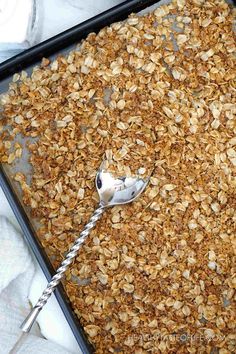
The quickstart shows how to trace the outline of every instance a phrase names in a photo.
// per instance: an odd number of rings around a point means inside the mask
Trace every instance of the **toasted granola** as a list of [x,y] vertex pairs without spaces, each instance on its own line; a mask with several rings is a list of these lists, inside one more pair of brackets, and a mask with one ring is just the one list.
[[33,216],[38,218],[42,225],[38,232],[39,238],[56,268],[88,219],[98,202],[93,179],[101,162],[104,158],[111,169],[125,175],[133,174],[152,175],[148,188],[134,204],[109,209],[93,231],[66,276],[64,286],[74,309],[95,348],[97,353],[234,353],[236,344],[234,300],[235,292],[236,170],[236,146],[235,35],[233,29],[235,12],[223,0],[175,0],[146,15],[131,15],[127,21],[115,23],[97,33],[90,34],[78,49],[71,51],[67,57],[60,56],[51,63],[45,58],[41,66],[35,68],[28,78],[26,73],[16,74],[7,94],[2,96],[3,116],[11,131],[3,131],[0,146],[2,162],[11,163],[22,155],[22,147],[17,145],[12,152],[13,137],[18,133],[36,140],[28,146],[33,170],[31,185],[27,183],[25,176],[19,171],[15,177],[22,187],[24,203],[31,207]]

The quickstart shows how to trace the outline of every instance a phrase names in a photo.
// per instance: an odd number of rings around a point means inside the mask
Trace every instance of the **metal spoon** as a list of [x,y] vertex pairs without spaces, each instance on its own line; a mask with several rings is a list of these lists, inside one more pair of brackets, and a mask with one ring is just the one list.
[[96,187],[100,198],[100,202],[97,208],[69,251],[44,291],[33,308],[20,327],[23,332],[29,332],[40,312],[63,277],[69,266],[77,255],[78,252],[81,246],[85,241],[90,233],[91,229],[94,228],[104,211],[108,207],[129,203],[133,201],[143,192],[147,185],[149,180],[147,177],[147,179],[128,177],[114,178],[112,174],[102,169],[98,171],[96,178]]

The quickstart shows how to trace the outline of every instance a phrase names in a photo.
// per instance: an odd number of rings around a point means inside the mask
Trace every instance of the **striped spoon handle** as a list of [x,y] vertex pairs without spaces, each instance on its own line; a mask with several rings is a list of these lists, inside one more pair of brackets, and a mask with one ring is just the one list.
[[99,205],[82,231],[60,265],[55,274],[50,281],[35,305],[20,327],[23,332],[29,332],[31,329],[37,317],[42,309],[45,305],[57,286],[60,282],[73,260],[76,257],[81,246],[85,241],[89,235],[92,229],[93,229],[103,213],[105,208],[101,205]]

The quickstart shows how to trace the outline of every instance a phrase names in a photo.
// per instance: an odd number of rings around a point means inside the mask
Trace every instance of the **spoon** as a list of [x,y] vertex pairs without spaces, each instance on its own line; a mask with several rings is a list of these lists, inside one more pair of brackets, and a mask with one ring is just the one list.
[[124,177],[114,178],[112,174],[105,170],[101,169],[97,172],[95,181],[97,190],[100,200],[99,205],[82,231],[67,254],[51,280],[33,308],[20,327],[23,332],[29,332],[31,329],[37,317],[42,309],[45,305],[57,286],[60,282],[68,268],[77,254],[81,246],[85,241],[89,235],[91,230],[93,229],[107,207],[129,203],[135,200],[144,191],[150,178],[144,179],[137,177]]

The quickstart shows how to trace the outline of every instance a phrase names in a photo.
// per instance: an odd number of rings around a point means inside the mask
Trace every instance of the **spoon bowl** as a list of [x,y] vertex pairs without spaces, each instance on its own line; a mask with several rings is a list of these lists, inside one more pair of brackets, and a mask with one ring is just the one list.
[[148,183],[149,179],[144,179],[137,177],[138,178],[132,177],[121,177],[115,178],[111,173],[104,170],[101,170],[97,173],[95,182],[96,186],[100,199],[100,205],[105,207],[109,207],[117,205],[130,203],[137,199],[146,187]]

